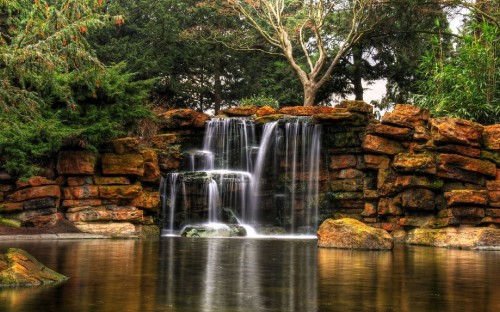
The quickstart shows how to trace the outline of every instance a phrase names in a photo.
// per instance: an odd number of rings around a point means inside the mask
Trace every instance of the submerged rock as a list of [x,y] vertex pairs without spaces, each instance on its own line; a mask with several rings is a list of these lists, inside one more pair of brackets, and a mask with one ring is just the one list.
[[500,249],[500,229],[483,227],[457,227],[459,228],[447,227],[449,228],[435,229],[426,229],[422,228],[410,230],[407,235],[406,240],[407,244],[428,246],[453,248],[476,249],[492,249],[496,250]]
[[318,239],[318,246],[330,248],[353,249],[382,250],[393,250],[393,239],[387,231],[371,227],[357,220],[348,218],[338,219],[339,220],[329,219],[325,220],[321,225],[317,233]]
[[13,248],[9,248],[5,254],[0,254],[0,286],[37,286],[66,280],[69,278],[48,268],[39,262],[31,255],[24,250]]
[[187,226],[182,230],[181,235],[183,237],[201,237],[205,238],[228,237],[243,237],[247,235],[246,229],[242,226],[234,224],[217,224],[215,225],[211,224],[201,225],[191,225]]

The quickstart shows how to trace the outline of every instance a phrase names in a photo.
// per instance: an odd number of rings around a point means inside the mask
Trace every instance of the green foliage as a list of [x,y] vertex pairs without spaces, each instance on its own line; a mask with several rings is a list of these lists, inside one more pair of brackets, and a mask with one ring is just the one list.
[[97,13],[97,9],[104,4],[101,0],[79,0],[35,1],[0,1],[0,129],[0,167],[12,173],[26,176],[34,174],[63,146],[93,149],[103,142],[130,131],[140,118],[151,117],[151,113],[144,103],[153,81],[132,81],[134,76],[124,70],[124,64],[106,68],[97,58],[86,38],[87,33],[112,20],[119,24],[123,22],[121,17],[112,18],[108,15]]
[[420,92],[415,98],[415,103],[432,111],[435,116],[450,116],[473,120],[485,124],[500,123],[500,88],[497,87],[500,80],[500,59],[498,55],[500,48],[500,30],[492,24],[484,23],[475,24],[468,28],[458,45],[456,50],[452,55],[446,56],[442,51],[437,37],[435,44],[435,49],[423,58],[421,66],[421,72],[426,78],[419,84]]
[[256,106],[260,107],[269,106],[276,109],[279,109],[279,106],[278,101],[273,98],[263,95],[253,95],[253,96],[245,98],[243,98],[240,102],[240,106]]

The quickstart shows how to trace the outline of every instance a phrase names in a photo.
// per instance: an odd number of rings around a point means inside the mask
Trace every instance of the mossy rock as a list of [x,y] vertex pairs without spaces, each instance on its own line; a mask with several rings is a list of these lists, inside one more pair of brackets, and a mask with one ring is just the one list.
[[35,286],[48,284],[63,281],[69,278],[48,268],[39,262],[30,254],[23,250],[15,248],[9,248],[5,254],[0,254],[0,287],[29,286]]

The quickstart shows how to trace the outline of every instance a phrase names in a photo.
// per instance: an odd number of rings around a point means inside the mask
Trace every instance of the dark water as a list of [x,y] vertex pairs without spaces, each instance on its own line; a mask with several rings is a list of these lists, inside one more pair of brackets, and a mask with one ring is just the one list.
[[137,311],[388,311],[500,311],[500,251],[469,251],[399,246],[392,252],[376,252],[317,249],[315,240],[227,239],[162,238],[161,240],[92,240],[86,241],[0,242],[0,254],[8,247],[18,247],[26,250],[52,269],[72,278],[60,285],[29,288],[0,288],[0,311],[105,311],[114,312]]

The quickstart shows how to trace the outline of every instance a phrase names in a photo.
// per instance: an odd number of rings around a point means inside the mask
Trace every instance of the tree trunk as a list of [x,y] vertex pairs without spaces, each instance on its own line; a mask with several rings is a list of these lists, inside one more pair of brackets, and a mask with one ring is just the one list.
[[362,52],[363,52],[362,48],[358,45],[356,45],[352,50],[353,60],[353,64],[354,68],[353,73],[353,77],[352,81],[354,88],[355,100],[359,100],[362,101],[363,99],[362,73]]
[[317,92],[317,88],[306,85],[305,84],[303,88],[304,90],[304,101],[303,106],[314,106],[315,104],[315,100]]

